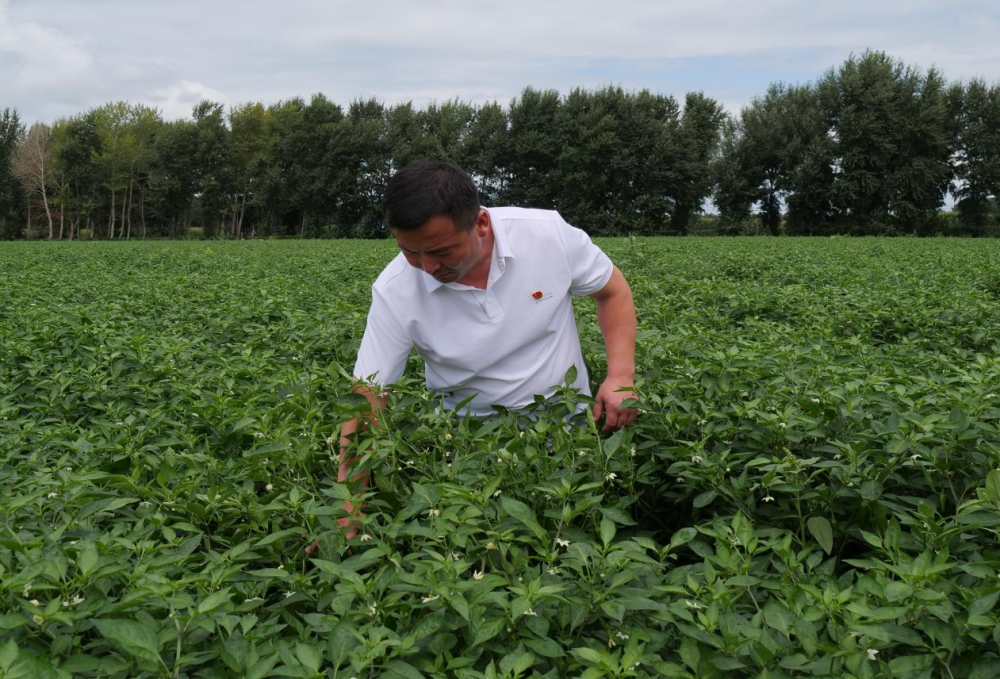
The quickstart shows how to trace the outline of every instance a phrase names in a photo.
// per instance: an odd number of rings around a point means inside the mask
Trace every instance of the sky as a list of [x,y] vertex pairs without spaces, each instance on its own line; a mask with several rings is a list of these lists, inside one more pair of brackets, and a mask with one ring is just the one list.
[[682,99],[688,91],[702,91],[735,113],[774,82],[806,83],[865,49],[881,50],[918,68],[936,67],[950,80],[1000,82],[1000,4],[993,0],[917,1],[877,0],[803,1],[661,0],[505,0],[501,2],[442,0],[286,0],[0,0],[0,108],[13,107],[28,124],[78,114],[111,101],[123,100],[153,105],[168,119],[189,117],[193,105],[204,98],[230,105],[250,101],[273,102],[320,93],[345,106],[355,99],[374,97],[388,104],[410,101],[417,105],[456,99],[476,104],[494,100],[506,104],[527,86],[560,90],[617,85],[631,91],[647,89]]

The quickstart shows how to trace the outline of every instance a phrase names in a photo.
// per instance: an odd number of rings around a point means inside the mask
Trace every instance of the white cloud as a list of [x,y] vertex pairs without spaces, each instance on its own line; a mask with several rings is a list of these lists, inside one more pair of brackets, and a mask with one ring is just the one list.
[[948,78],[1000,80],[999,24],[991,0],[956,0],[950,4],[927,0],[843,0],[835,4],[797,0],[699,0],[695,2],[652,0],[511,0],[489,3],[450,0],[338,2],[303,0],[281,6],[270,0],[144,0],[99,0],[0,0],[0,106],[16,105],[28,119],[70,114],[113,100],[140,101],[161,107],[166,117],[189,115],[189,106],[204,97],[226,103],[279,100],[321,92],[345,106],[356,98],[372,96],[390,104],[411,99],[418,105],[457,98],[468,102],[508,101],[528,85],[561,90],[618,83],[630,90],[645,88],[682,98],[687,90],[701,90],[735,110],[774,81],[806,82],[867,48],[884,50],[908,63],[925,67],[936,64]]
[[8,18],[8,0],[0,0],[0,54],[6,65],[0,73],[12,91],[33,96],[58,95],[65,87],[74,88],[92,82],[95,74],[93,60],[87,50],[77,41],[58,31],[35,22],[18,22]]
[[230,103],[222,93],[199,82],[183,80],[163,88],[159,88],[152,92],[150,97],[144,99],[143,102],[160,110],[164,119],[169,120],[191,117],[193,106],[203,100],[209,100],[219,103]]

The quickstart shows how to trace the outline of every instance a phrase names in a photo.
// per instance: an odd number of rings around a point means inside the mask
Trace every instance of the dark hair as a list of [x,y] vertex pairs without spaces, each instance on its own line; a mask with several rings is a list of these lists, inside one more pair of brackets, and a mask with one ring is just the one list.
[[415,230],[432,218],[439,216],[449,216],[459,231],[473,228],[480,207],[478,189],[470,176],[461,169],[448,163],[437,161],[415,161],[405,166],[390,178],[387,184],[382,206],[384,220],[390,229],[406,231]]

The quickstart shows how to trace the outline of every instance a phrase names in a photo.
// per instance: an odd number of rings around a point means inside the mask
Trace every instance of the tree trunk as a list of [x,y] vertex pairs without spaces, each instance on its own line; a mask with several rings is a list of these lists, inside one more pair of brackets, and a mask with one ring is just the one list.
[[126,208],[127,204],[128,190],[126,189],[122,198],[122,205],[120,222],[118,232],[118,239],[121,240],[125,233],[126,223]]
[[41,185],[41,193],[44,207],[48,223],[48,235],[47,240],[52,240],[54,233],[53,221],[50,208],[48,203],[46,187],[45,187],[44,178]]
[[116,205],[115,200],[116,196],[114,188],[112,188],[112,193],[111,208],[109,216],[109,227],[108,236],[109,240],[113,240],[115,233],[115,227]]
[[[128,190],[128,198],[127,202],[128,206],[126,213],[127,222],[126,231],[126,240],[130,240],[131,230],[131,225],[132,203],[133,196],[134,176],[130,170]],[[126,221],[123,219],[123,225],[125,225]]]
[[147,235],[147,229],[145,220],[144,205],[144,191],[140,191],[140,213],[142,229],[142,239],[146,241]]

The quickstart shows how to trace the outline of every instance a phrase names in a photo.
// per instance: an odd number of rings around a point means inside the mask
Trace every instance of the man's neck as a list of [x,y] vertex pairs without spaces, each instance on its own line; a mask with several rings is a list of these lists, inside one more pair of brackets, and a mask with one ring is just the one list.
[[493,258],[493,250],[495,243],[495,238],[492,223],[483,245],[483,252],[479,260],[473,268],[463,278],[456,281],[457,283],[484,290],[487,286],[491,265]]

